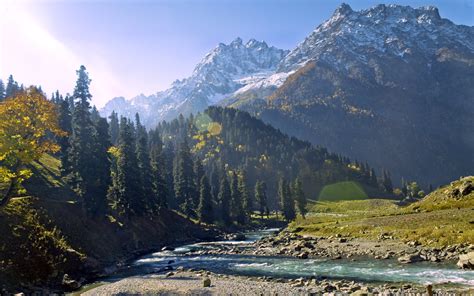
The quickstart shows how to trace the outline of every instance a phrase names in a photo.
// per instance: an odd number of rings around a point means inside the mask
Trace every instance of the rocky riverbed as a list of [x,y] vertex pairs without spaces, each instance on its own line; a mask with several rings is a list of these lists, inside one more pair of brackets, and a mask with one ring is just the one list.
[[253,243],[245,245],[228,245],[218,249],[204,250],[195,251],[195,254],[204,255],[242,254],[266,256],[290,256],[303,259],[312,258],[325,258],[336,259],[348,258],[356,260],[359,257],[368,257],[381,260],[388,259],[398,259],[398,262],[408,264],[422,261],[456,263],[461,255],[474,251],[474,245],[463,244],[451,245],[441,248],[434,248],[426,247],[415,241],[404,243],[382,234],[379,240],[370,240],[355,238],[343,237],[339,235],[326,237],[307,237],[287,232],[281,232],[281,233],[266,237]]
[[[346,238],[342,237],[310,238],[286,232],[276,233],[268,237],[268,231],[266,236],[253,242],[241,235],[228,237],[231,241],[218,241],[184,246],[176,249],[171,248],[149,255],[135,262],[133,266],[142,273],[115,280],[88,291],[83,295],[253,295],[293,295],[334,294],[355,295],[376,294],[391,295],[428,293],[432,292],[439,295],[450,294],[474,294],[470,271],[466,274],[462,271],[457,271],[458,277],[461,272],[464,283],[471,283],[466,286],[449,280],[456,279],[444,273],[452,273],[456,268],[442,269],[448,263],[454,265],[457,254],[472,250],[471,246],[452,246],[438,250],[428,249],[415,243],[405,244],[390,240],[380,242]],[[376,262],[388,261],[384,265],[400,268],[401,263],[412,263],[425,272],[439,274],[430,277],[433,284],[411,281],[405,276],[396,281],[383,277],[365,277],[360,267],[371,261]],[[318,266],[330,266],[330,268],[347,268],[350,273],[345,273],[349,277],[328,273],[298,272],[294,267],[301,265],[308,270]],[[418,262],[420,261],[447,261],[439,263]],[[447,279],[447,281],[439,281],[438,275]],[[406,269],[405,273],[421,274]],[[379,269],[385,272],[390,272],[390,269]],[[392,264],[398,261],[398,267]],[[432,260],[433,255],[438,259]],[[354,261],[354,265],[348,263]]]
[[308,278],[286,279],[263,277],[232,276],[212,273],[204,270],[185,270],[179,267],[177,270],[163,274],[156,274],[131,277],[97,287],[81,294],[86,296],[99,295],[318,295],[322,294],[333,295],[363,295],[372,294],[395,295],[414,295],[431,291],[439,295],[446,294],[470,293],[474,291],[460,290],[455,288],[424,286],[417,286],[406,284],[393,284],[377,285],[345,280],[336,280],[319,279],[312,277]]

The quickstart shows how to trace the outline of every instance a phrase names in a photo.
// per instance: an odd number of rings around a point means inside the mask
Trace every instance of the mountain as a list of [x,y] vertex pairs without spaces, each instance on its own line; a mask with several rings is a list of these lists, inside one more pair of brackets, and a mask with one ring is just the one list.
[[169,89],[150,96],[140,95],[128,100],[122,97],[113,98],[101,111],[102,115],[107,116],[114,110],[121,115],[132,117],[138,112],[147,126],[154,127],[160,121],[173,119],[180,114],[187,115],[203,110],[208,106],[215,103],[246,85],[257,82],[267,77],[274,72],[282,59],[289,52],[268,45],[264,42],[257,41],[253,38],[244,44],[241,38],[237,38],[228,45],[221,43],[204,57],[194,70],[191,76],[182,80],[176,80]]
[[212,106],[199,115],[160,123],[157,128],[163,139],[165,147],[178,147],[184,142],[188,143],[195,157],[201,160],[206,171],[211,172],[220,168],[227,170],[244,170],[246,174],[247,186],[253,189],[257,180],[265,181],[267,188],[267,199],[270,209],[278,209],[278,197],[277,190],[280,177],[292,180],[299,177],[302,182],[304,190],[309,199],[317,199],[322,189],[329,184],[333,184],[337,186],[340,182],[349,181],[359,187],[365,196],[380,196],[394,197],[391,191],[387,193],[381,183],[372,172],[368,164],[357,163],[343,156],[328,152],[325,148],[312,145],[308,142],[291,137],[245,112],[237,109]]
[[101,113],[107,115],[113,110],[130,117],[139,111],[148,127],[155,126],[159,120],[175,118],[179,113],[197,112],[212,104],[243,109],[288,134],[362,161],[368,161],[379,170],[388,168],[397,182],[402,178],[420,181],[424,186],[442,184],[463,175],[474,174],[474,134],[471,129],[474,124],[474,28],[455,24],[441,17],[437,8],[430,6],[416,8],[398,5],[378,5],[365,10],[355,11],[347,4],[341,4],[329,19],[321,24],[290,52],[269,47],[265,43],[252,40],[245,44],[238,38],[228,45],[221,44],[209,53],[195,69],[190,77],[174,83],[170,89],[148,97],[141,95],[130,100],[117,98],[108,103]]
[[396,5],[378,5],[367,10],[353,11],[347,4],[342,4],[329,19],[318,27],[281,61],[276,72],[266,80],[278,77],[288,77],[276,90],[264,88],[265,80],[246,86],[247,90],[225,101],[226,105],[240,108],[251,112],[284,132],[326,147],[331,150],[361,160],[367,160],[379,169],[389,169],[397,181],[402,177],[436,185],[473,173],[474,165],[474,134],[472,129],[474,122],[474,27],[457,25],[446,19],[441,18],[437,9],[431,6],[418,8]]

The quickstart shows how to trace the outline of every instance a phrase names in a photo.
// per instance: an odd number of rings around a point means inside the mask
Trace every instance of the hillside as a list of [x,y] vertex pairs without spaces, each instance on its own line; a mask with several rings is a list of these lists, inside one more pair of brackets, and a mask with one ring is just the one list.
[[355,11],[343,3],[328,20],[319,26],[300,44],[283,59],[277,72],[291,74],[278,89],[270,94],[252,89],[233,100],[229,100],[231,105],[253,113],[266,122],[289,134],[353,158],[367,160],[378,169],[385,168],[390,170],[397,182],[403,177],[410,180],[417,180],[425,186],[442,184],[463,175],[472,174],[474,143],[472,133],[474,110],[472,105],[474,68],[474,28],[455,24],[441,17],[435,7],[414,8],[398,5],[378,5],[365,10]]
[[93,278],[104,273],[106,267],[110,273],[118,265],[141,254],[158,249],[167,244],[212,237],[213,233],[204,230],[173,212],[164,210],[152,217],[135,217],[129,221],[110,216],[92,218],[86,215],[76,197],[61,180],[58,167],[59,161],[53,157],[47,155],[34,165],[34,176],[25,185],[27,192],[23,197],[14,198],[4,210],[0,211],[0,274],[0,288],[10,291],[29,291],[48,287],[60,290],[67,288],[61,284],[65,273],[78,282],[82,278]]
[[414,242],[431,247],[444,247],[460,244],[467,246],[474,243],[474,227],[472,227],[474,220],[473,210],[474,206],[474,177],[470,176],[453,182],[436,190],[421,200],[406,206],[399,206],[397,202],[389,200],[351,200],[335,202],[331,201],[317,202],[311,207],[307,219],[299,219],[289,227],[301,234],[330,236],[339,235],[346,237],[368,239],[381,241],[385,240],[408,243]]
[[204,113],[189,118],[160,123],[158,129],[164,140],[165,146],[178,147],[185,138],[191,145],[195,156],[203,161],[206,171],[210,172],[219,168],[227,170],[237,169],[245,171],[247,178],[247,185],[252,191],[257,180],[262,180],[266,182],[267,186],[270,209],[274,210],[279,208],[277,197],[277,184],[281,176],[291,181],[299,176],[303,184],[303,188],[308,198],[317,199],[324,186],[343,181],[351,181],[359,183],[364,194],[372,196],[393,196],[381,188],[377,181],[371,177],[370,168],[361,165],[357,166],[354,162],[343,156],[331,153],[326,149],[286,135],[280,131],[245,112],[236,109],[216,107],[210,107]]

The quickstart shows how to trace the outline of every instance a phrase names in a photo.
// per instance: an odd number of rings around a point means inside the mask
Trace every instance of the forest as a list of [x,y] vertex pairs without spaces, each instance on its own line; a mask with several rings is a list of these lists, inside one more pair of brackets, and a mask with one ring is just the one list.
[[[375,171],[366,163],[360,163],[288,136],[252,117],[248,113],[228,108],[210,107],[204,112],[186,118],[182,116],[170,122],[163,121],[154,129],[148,130],[141,124],[139,114],[134,119],[119,117],[114,111],[107,119],[100,116],[96,108],[91,106],[90,80],[85,67],[81,66],[77,73],[77,81],[73,94],[63,96],[56,92],[47,100],[40,87],[23,88],[10,77],[2,99],[2,131],[6,138],[10,138],[10,142],[2,144],[2,180],[9,185],[1,203],[5,205],[15,193],[21,193],[21,183],[27,179],[30,173],[28,166],[31,161],[39,158],[44,153],[50,153],[61,160],[61,174],[74,191],[85,212],[93,217],[110,213],[126,217],[157,213],[162,208],[175,210],[191,218],[207,223],[216,223],[228,226],[235,223],[243,226],[255,210],[267,216],[271,212],[282,212],[287,221],[293,220],[297,212],[305,215],[306,197],[315,198],[324,185],[347,180],[356,181],[368,188],[391,194],[392,188],[389,172],[384,171],[381,178],[377,178]],[[37,118],[29,118],[26,123],[20,118],[34,112]],[[36,134],[30,141],[30,133]]]

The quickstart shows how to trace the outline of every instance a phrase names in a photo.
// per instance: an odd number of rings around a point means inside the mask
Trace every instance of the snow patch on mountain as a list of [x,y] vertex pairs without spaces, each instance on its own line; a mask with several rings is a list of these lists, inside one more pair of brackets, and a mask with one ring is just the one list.
[[169,89],[147,97],[141,95],[126,101],[122,98],[116,98],[110,101],[100,112],[104,115],[108,115],[114,110],[121,115],[129,116],[134,112],[140,113],[144,122],[149,126],[153,126],[161,120],[169,120],[180,114],[187,114],[204,110],[208,105],[215,104],[246,85],[256,83],[273,74],[282,59],[289,52],[268,45],[263,41],[252,39],[244,44],[241,38],[237,38],[228,45],[221,43],[206,55],[196,67],[190,77],[180,80],[176,80]]

